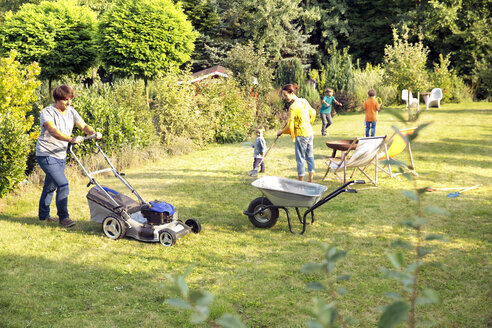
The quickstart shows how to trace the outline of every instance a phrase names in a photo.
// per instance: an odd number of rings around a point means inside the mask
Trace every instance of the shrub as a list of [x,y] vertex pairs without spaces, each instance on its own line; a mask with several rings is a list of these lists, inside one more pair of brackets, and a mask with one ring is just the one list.
[[332,45],[328,52],[330,56],[329,60],[325,63],[323,72],[321,73],[324,75],[325,87],[331,87],[337,92],[343,93],[344,92],[350,92],[353,88],[353,67],[351,55],[348,54],[348,48],[345,48],[341,51],[337,50],[335,45]]
[[416,95],[418,91],[423,92],[428,91],[429,87],[429,77],[426,68],[427,57],[429,50],[423,46],[422,42],[412,43],[408,42],[408,27],[403,32],[401,39],[395,28],[393,32],[394,41],[393,45],[386,45],[385,49],[384,68],[384,77],[385,83],[395,85],[399,92],[406,88]]
[[199,84],[181,83],[190,79],[188,75],[184,74],[180,76],[176,75],[169,75],[154,82],[155,95],[152,109],[154,124],[160,141],[163,146],[169,149],[174,142],[174,138],[185,138],[193,141],[195,145],[200,146],[213,141],[216,122],[214,113],[219,110],[219,104],[216,102],[208,102],[207,98],[202,94],[197,92],[197,88]]
[[354,71],[354,94],[356,106],[360,108],[368,96],[367,92],[371,89],[375,89],[378,97],[382,99],[384,105],[396,104],[398,101],[398,94],[396,86],[384,82],[384,69],[379,66],[372,66],[369,62],[364,70],[359,68]]
[[430,79],[432,84],[432,87],[437,88],[441,88],[443,95],[442,102],[459,102],[470,98],[467,92],[467,88],[465,84],[461,78],[457,76],[453,70],[449,68],[450,64],[449,54],[445,58],[441,53],[439,56],[439,63],[434,63],[434,68],[430,75]]
[[[102,142],[104,143],[105,149],[113,151],[129,145],[137,149],[143,149],[157,142],[150,112],[146,107],[143,89],[143,84],[136,82],[124,81],[120,81],[111,86],[108,84],[97,83],[88,88],[81,85],[76,86],[77,96],[74,100],[74,106],[85,121],[90,125],[103,134]],[[85,143],[77,147],[77,154],[82,155],[92,151],[92,143]],[[73,130],[79,133],[84,134],[78,130]]]
[[248,44],[244,45],[239,44],[235,46],[228,52],[227,57],[223,64],[234,72],[234,79],[247,90],[251,90],[254,86],[253,82],[256,77],[258,84],[256,90],[263,94],[270,90],[273,70],[269,68],[267,55],[263,48],[257,49],[251,40]]
[[[167,148],[176,143],[171,139],[178,138],[184,138],[192,140],[195,145],[202,146],[211,142],[223,143],[240,141],[244,140],[255,126],[256,98],[250,96],[249,92],[243,92],[236,81],[229,79],[220,80],[214,79],[206,79],[196,83],[181,82],[190,80],[190,76],[186,74],[179,75],[169,75],[155,82],[155,100],[153,106],[154,121],[157,132],[163,145]],[[186,144],[183,139],[178,144]]]
[[304,98],[314,107],[319,106],[321,102],[320,96],[316,89],[310,85],[306,83],[306,74],[302,66],[300,59],[296,58],[288,61],[282,61],[277,67],[275,74],[276,75],[275,82],[276,86],[282,87],[286,84],[296,84],[299,86],[299,90],[297,94],[299,97]]
[[253,97],[250,97],[248,93],[241,92],[236,82],[231,79],[218,81],[216,80],[205,80],[199,87],[199,92],[203,94],[209,103],[214,104],[216,121],[214,137],[215,141],[219,143],[229,143],[243,141],[254,128],[255,121],[256,105]]
[[11,110],[6,112],[6,113],[0,116],[0,198],[12,190],[24,179],[24,174],[27,164],[26,164],[29,152],[29,138],[22,123]]
[[30,104],[35,100],[36,90],[40,83],[36,78],[40,72],[38,64],[34,63],[24,69],[20,67],[20,63],[16,59],[17,52],[11,51],[9,58],[0,58],[0,198],[4,195],[15,188],[19,182],[23,180],[27,164],[26,164],[30,149],[28,132],[31,128],[34,121],[33,116],[27,114],[32,110]]

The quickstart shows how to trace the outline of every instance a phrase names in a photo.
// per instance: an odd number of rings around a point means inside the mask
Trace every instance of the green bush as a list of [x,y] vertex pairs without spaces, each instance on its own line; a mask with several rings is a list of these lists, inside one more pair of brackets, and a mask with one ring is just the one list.
[[441,88],[443,95],[442,102],[459,102],[465,100],[470,99],[468,89],[462,79],[456,75],[456,73],[450,68],[450,62],[449,55],[445,57],[441,54],[439,56],[439,63],[434,63],[434,68],[430,75],[431,85],[432,83],[432,88]]
[[395,28],[393,32],[394,41],[393,45],[386,45],[385,49],[384,68],[384,77],[385,83],[395,85],[399,93],[402,89],[407,89],[415,95],[419,92],[427,92],[430,86],[429,81],[429,75],[426,66],[427,58],[429,50],[423,46],[422,42],[412,43],[408,42],[408,29],[405,29],[400,38]]
[[190,79],[189,75],[184,74],[180,76],[176,75],[169,75],[161,79],[154,81],[154,100],[152,104],[152,110],[155,128],[161,143],[164,147],[173,152],[172,146],[177,138],[181,138],[192,140],[195,145],[201,146],[214,141],[214,134],[216,123],[215,112],[220,110],[220,104],[215,101],[209,102],[204,95],[197,93],[197,84],[181,83]]
[[216,123],[214,137],[215,141],[219,143],[231,143],[245,140],[249,133],[254,129],[256,108],[255,98],[250,96],[248,91],[245,93],[241,91],[237,83],[231,79],[225,80],[206,80],[199,85],[198,92],[204,95],[207,101],[213,105],[215,111]]
[[[41,83],[36,79],[40,72],[39,64],[34,63],[25,68],[21,68],[19,63],[16,59],[17,52],[11,51],[9,58],[0,58],[0,198],[4,195],[15,188],[18,183],[24,179],[27,159],[30,151],[29,138],[29,133],[34,121],[34,117],[29,114],[31,108],[30,104],[36,99],[36,89]],[[31,137],[37,137],[34,133]]]
[[[76,86],[77,96],[74,100],[74,107],[88,124],[103,134],[102,143],[109,152],[119,149],[129,145],[137,149],[143,149],[157,142],[150,112],[146,106],[146,102],[143,90],[143,83],[122,80],[113,85],[98,83],[88,87],[80,85]],[[94,150],[91,143],[85,143],[77,147],[77,154],[83,155]],[[82,135],[84,133],[75,128],[74,132]]]
[[[201,146],[213,142],[223,143],[241,141],[245,139],[254,128],[256,108],[256,98],[250,96],[249,92],[243,92],[236,81],[230,79],[222,80],[208,79],[192,84],[183,81],[190,81],[190,76],[185,74],[180,76],[170,75],[155,82],[155,97],[152,107],[155,126],[162,144],[171,151],[171,145],[176,144],[173,140],[179,138],[185,138],[193,141],[194,145]],[[183,145],[183,140],[179,143]]]
[[0,197],[2,197],[10,191],[12,191],[25,177],[24,173],[27,166],[27,160],[29,153],[29,138],[21,121],[14,115],[12,111],[7,111],[6,113],[0,116]]
[[384,105],[398,104],[399,95],[396,86],[384,82],[384,69],[379,66],[372,66],[371,64],[367,64],[365,69],[361,69],[359,68],[354,71],[354,92],[355,102],[358,107],[362,108],[361,106],[368,97],[368,90],[375,89],[378,97],[382,99]]
[[282,87],[287,84],[297,84],[299,88],[297,95],[302,98],[306,99],[313,107],[317,107],[320,105],[321,101],[319,94],[316,89],[305,82],[307,77],[302,65],[301,60],[297,58],[287,61],[282,61],[277,67],[275,73],[275,85],[278,87]]

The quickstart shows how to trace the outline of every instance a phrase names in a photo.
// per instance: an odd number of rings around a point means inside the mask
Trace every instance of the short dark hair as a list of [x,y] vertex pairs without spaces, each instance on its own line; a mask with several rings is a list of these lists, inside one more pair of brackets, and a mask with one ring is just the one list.
[[299,88],[297,85],[298,84],[286,84],[282,89],[282,91],[287,91],[289,93],[296,93]]
[[74,97],[74,92],[73,88],[67,85],[61,85],[57,87],[56,87],[53,92],[53,97],[55,101],[64,100],[68,98],[73,99]]
[[376,95],[376,91],[374,89],[370,89],[368,92],[369,97],[372,97]]

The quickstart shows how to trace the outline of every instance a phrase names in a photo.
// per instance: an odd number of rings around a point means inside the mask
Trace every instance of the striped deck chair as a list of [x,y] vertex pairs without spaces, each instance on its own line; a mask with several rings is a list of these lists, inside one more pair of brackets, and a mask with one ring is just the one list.
[[[353,169],[350,179],[352,178],[357,170],[367,177],[376,187],[377,185],[377,173],[379,167],[377,163],[378,157],[378,153],[383,145],[386,136],[380,136],[376,137],[371,137],[361,138],[354,140],[354,144],[357,143],[355,149],[343,152],[341,158],[329,158],[326,162],[328,168],[323,179],[324,180],[331,169],[337,179],[346,183],[347,172],[347,168]],[[375,166],[374,178],[372,178],[364,171],[372,164],[376,165]],[[338,174],[343,168],[343,178]]]

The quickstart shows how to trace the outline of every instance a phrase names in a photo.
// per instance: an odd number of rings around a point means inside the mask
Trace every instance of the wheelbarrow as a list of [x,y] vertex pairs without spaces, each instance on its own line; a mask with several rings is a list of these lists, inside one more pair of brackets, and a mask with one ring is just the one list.
[[[294,207],[299,221],[302,225],[301,235],[305,232],[307,215],[311,213],[311,224],[314,223],[314,210],[344,192],[357,193],[357,190],[347,187],[352,184],[365,184],[365,180],[355,180],[347,182],[326,196],[322,197],[328,187],[318,184],[271,176],[265,176],[252,182],[252,185],[257,188],[263,193],[264,197],[259,197],[250,202],[248,209],[243,212],[249,219],[253,225],[259,228],[271,228],[277,223],[279,216],[279,209],[285,210],[286,215],[290,232],[295,233],[292,228],[291,220],[289,211],[286,207]],[[302,217],[299,208],[307,208]]]

